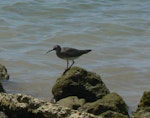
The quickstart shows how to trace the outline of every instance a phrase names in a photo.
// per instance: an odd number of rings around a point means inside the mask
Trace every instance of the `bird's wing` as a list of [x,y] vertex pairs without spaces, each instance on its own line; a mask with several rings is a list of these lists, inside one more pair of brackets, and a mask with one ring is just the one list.
[[61,53],[65,53],[66,56],[75,57],[77,57],[81,55],[83,53],[80,53],[80,50],[72,48],[68,48],[67,47],[63,48],[63,49]]
[[77,57],[81,56],[81,55],[89,52],[90,51],[92,50],[79,50],[74,48],[70,48],[64,47],[66,48],[63,48],[61,53],[62,53],[67,56],[72,57]]

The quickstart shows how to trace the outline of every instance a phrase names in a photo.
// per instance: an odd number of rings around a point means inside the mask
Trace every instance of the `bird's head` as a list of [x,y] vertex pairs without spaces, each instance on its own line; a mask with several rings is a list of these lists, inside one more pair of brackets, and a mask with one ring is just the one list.
[[45,53],[48,53],[55,50],[57,52],[61,50],[61,49],[60,45],[56,45],[53,47],[54,48],[50,50]]

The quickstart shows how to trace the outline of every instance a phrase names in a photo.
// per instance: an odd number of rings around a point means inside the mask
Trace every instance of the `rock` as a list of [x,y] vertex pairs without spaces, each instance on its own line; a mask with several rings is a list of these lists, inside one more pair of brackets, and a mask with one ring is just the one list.
[[58,101],[57,100],[57,104],[59,104],[63,106],[67,107],[71,109],[77,110],[77,109],[85,104],[85,99],[78,99],[78,97],[74,96],[69,96],[71,97],[64,98]]
[[150,91],[147,91],[146,93],[145,91],[141,99],[137,109],[135,113],[133,113],[133,118],[150,118]]
[[5,92],[5,91],[1,83],[0,84],[0,92]]
[[138,106],[138,110],[139,109],[147,107],[150,107],[150,91],[148,92],[149,91],[145,92],[144,93],[140,102]]
[[0,111],[0,118],[8,118],[8,117],[4,112]]
[[0,93],[0,111],[4,112],[9,118],[98,118],[98,117],[91,114],[78,112],[77,110],[72,110],[68,108],[60,106],[61,105],[56,104],[48,103],[33,97],[21,94],[12,94]]
[[120,113],[112,111],[108,111],[103,113],[100,115],[102,118],[130,118],[126,115],[124,115]]
[[[129,116],[128,113],[128,108],[123,99],[118,94],[114,93],[109,93],[111,94],[108,94],[101,99],[98,100],[94,102],[88,103],[87,103],[77,110],[82,111],[83,111],[96,115],[101,115],[103,113],[107,112],[107,111],[116,112],[120,114],[125,115],[128,117]],[[113,114],[115,114],[114,112]]]
[[87,112],[98,116],[104,118],[108,117],[109,118],[113,117],[116,118],[118,117],[123,118],[127,118],[129,117],[128,112],[128,108],[123,99],[118,94],[114,93],[110,93],[108,89],[105,85],[101,79],[101,77],[95,73],[86,71],[87,70],[77,67],[73,67],[63,75],[59,78],[57,80],[55,84],[52,89],[52,92],[54,96],[54,98],[57,102],[56,103],[61,105],[73,109],[78,110],[81,112]]
[[8,76],[7,69],[5,68],[6,67],[0,64],[0,79],[4,80],[8,80],[9,78],[9,74]]
[[76,96],[80,99],[82,98],[89,102],[91,102],[101,98],[107,94],[109,93],[109,91],[106,87],[102,80],[101,81],[101,77],[95,73],[86,71],[87,70],[77,67],[73,67],[69,70],[63,75],[59,78],[57,80],[55,84],[52,89],[52,92],[54,96],[54,99],[57,101],[61,99],[65,98],[69,96]]

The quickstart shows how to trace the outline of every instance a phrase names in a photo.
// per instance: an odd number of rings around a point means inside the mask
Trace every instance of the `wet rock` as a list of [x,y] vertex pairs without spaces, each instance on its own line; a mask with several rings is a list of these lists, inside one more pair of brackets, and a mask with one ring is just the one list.
[[59,104],[66,107],[76,110],[80,107],[84,105],[85,103],[85,99],[78,99],[78,97],[74,96],[69,96],[71,97],[64,98],[58,101],[57,100],[57,104]]
[[5,91],[1,83],[0,84],[0,92],[5,92]]
[[145,91],[141,99],[137,109],[135,113],[133,113],[133,118],[150,118],[150,91],[147,91],[146,93]]
[[109,93],[111,94],[108,94],[101,99],[98,100],[94,102],[88,103],[87,103],[77,110],[82,111],[84,111],[95,115],[99,115],[103,114],[104,115],[103,113],[105,113],[106,116],[106,113],[104,112],[112,111],[108,113],[110,114],[107,113],[107,115],[112,115],[116,113],[117,112],[119,114],[126,115],[124,116],[128,117],[128,108],[123,99],[118,94],[114,93]]
[[79,111],[68,109],[70,108],[63,107],[57,104],[53,104],[51,103],[45,102],[36,98],[30,96],[19,94],[12,94],[0,93],[0,111],[4,112],[9,118],[97,118],[97,117],[91,114],[78,112]]
[[9,74],[8,76],[7,69],[5,68],[6,67],[0,64],[0,79],[4,80],[8,80],[9,78]]
[[107,87],[105,85],[101,79],[101,77],[95,73],[86,71],[87,70],[77,67],[73,67],[69,70],[63,75],[59,78],[57,80],[55,84],[52,89],[52,92],[54,96],[54,99],[57,101],[61,99],[65,98],[69,96],[76,96],[80,99],[82,98],[86,100],[87,102],[91,102],[101,98],[107,94],[109,93],[109,91]]

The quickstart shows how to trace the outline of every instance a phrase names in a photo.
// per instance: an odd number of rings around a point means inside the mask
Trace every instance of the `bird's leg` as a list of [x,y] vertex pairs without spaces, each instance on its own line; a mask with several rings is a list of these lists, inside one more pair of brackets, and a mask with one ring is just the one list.
[[69,66],[69,60],[67,60],[67,67],[63,73],[63,75],[70,69]]
[[73,59],[72,62],[72,63],[69,68],[70,69],[73,65],[75,63]]
[[[63,76],[73,65],[75,63],[74,60],[72,60],[72,64],[69,66],[69,60],[67,60],[67,67],[63,73]],[[69,66],[69,67],[68,66]]]

